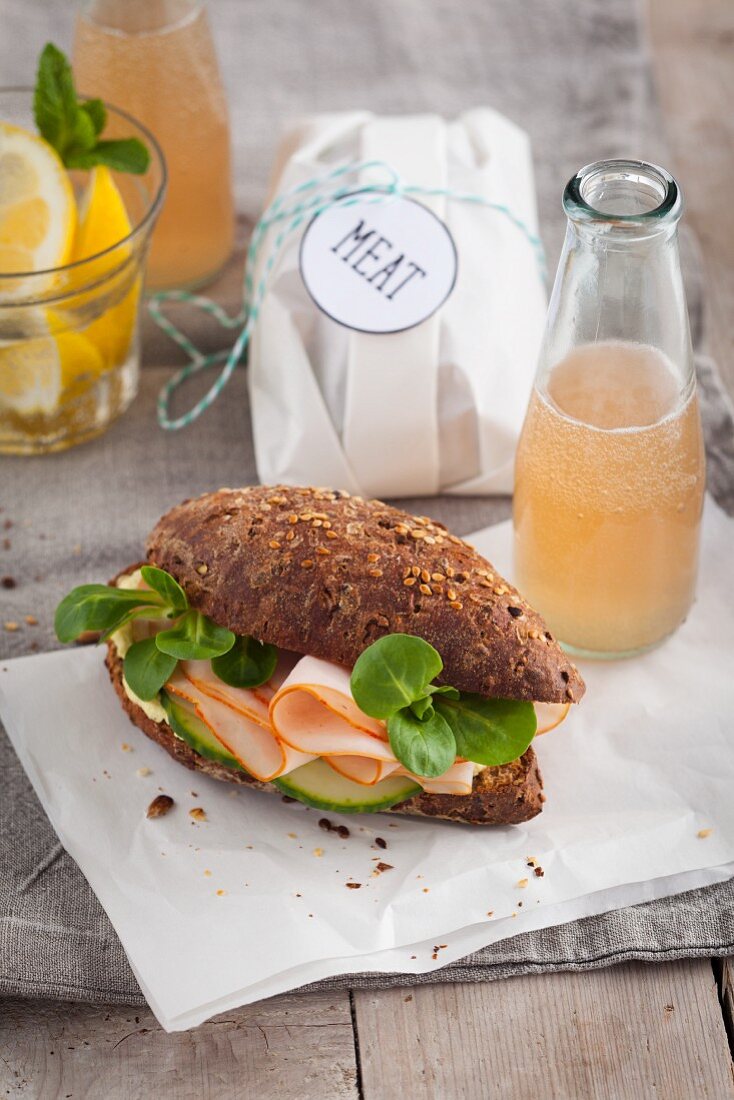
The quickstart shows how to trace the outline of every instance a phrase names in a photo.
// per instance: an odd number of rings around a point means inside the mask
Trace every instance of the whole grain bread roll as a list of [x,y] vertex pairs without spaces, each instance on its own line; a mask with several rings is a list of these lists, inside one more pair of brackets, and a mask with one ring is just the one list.
[[351,667],[364,649],[385,633],[411,633],[423,638],[437,649],[445,663],[441,679],[460,690],[493,697],[546,702],[578,702],[584,691],[583,681],[538,614],[473,548],[430,518],[413,516],[383,503],[325,489],[259,486],[209,493],[174,507],[156,525],[147,543],[148,560],[171,573],[184,588],[192,606],[238,634],[247,634],[276,646]]
[[[541,812],[544,799],[541,777],[533,749],[529,748],[520,760],[498,767],[485,769],[475,777],[472,793],[466,796],[421,794],[381,812],[389,812],[438,818],[477,825],[497,825],[516,824],[529,820]],[[106,662],[112,683],[125,711],[136,726],[178,762],[190,769],[202,772],[216,779],[237,783],[254,789],[282,793],[272,784],[257,780],[243,771],[235,770],[202,757],[174,733],[167,723],[154,721],[128,696],[123,684],[123,666],[114,644],[109,641]]]

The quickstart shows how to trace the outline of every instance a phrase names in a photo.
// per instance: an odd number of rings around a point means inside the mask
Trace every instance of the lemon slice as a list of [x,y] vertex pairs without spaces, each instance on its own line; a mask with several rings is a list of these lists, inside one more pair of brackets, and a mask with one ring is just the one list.
[[[60,159],[52,147],[36,136],[12,124],[0,122],[0,274],[39,272],[66,264],[71,254],[76,226],[76,207],[70,179]],[[6,300],[19,298],[30,289],[31,281],[21,279],[2,280],[0,291]]]
[[54,336],[38,337],[0,347],[0,408],[4,407],[24,416],[53,414],[64,400],[81,388],[86,388],[90,380],[98,376],[104,368],[104,362],[98,349],[84,335],[73,332],[62,332]]
[[[131,275],[129,271],[113,274],[130,254],[130,245],[124,245],[112,253],[84,265],[82,270],[84,281],[101,280],[107,275],[111,275],[107,290],[113,303],[94,321],[86,327],[85,334],[99,350],[107,367],[121,364],[127,355],[135,323],[140,285],[139,277],[130,283]],[[102,166],[93,168],[88,186],[80,206],[80,218],[72,255],[73,261],[86,260],[118,244],[131,232],[131,224],[121,195],[108,168]]]
[[[131,224],[121,195],[108,168],[100,165],[92,170],[89,182],[80,206],[78,227],[73,247],[73,259],[77,261],[86,259],[119,243],[131,232]],[[103,271],[120,262],[118,255],[116,258],[102,258],[99,262]]]

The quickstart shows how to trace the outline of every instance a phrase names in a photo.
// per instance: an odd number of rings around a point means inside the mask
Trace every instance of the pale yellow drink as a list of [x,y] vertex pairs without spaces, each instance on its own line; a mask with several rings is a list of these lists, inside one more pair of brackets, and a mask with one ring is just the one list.
[[154,289],[196,285],[218,271],[231,253],[234,227],[228,113],[206,11],[202,4],[191,0],[96,0],[81,7],[77,24],[73,62],[77,85],[81,92],[104,99],[130,112],[152,131],[162,146],[169,174],[167,197],[154,235],[148,266],[148,287]]
[[642,345],[611,342],[581,346],[553,368],[543,388],[534,390],[517,453],[514,507],[516,580],[522,592],[540,610],[559,639],[574,650],[602,655],[623,654],[652,646],[676,629],[686,615],[693,599],[697,568],[698,536],[704,488],[704,456],[695,390],[682,395],[675,371],[658,350]]

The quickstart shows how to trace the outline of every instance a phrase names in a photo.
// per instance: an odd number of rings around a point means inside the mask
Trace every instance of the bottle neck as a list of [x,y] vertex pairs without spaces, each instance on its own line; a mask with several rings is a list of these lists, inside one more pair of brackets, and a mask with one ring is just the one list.
[[204,6],[204,0],[82,0],[78,8],[84,21],[106,31],[129,36],[156,34],[171,31],[196,19]]
[[677,226],[681,212],[681,197],[676,183],[668,173],[653,165],[632,161],[606,161],[584,167],[566,186],[563,201],[569,224],[550,305],[545,339],[537,378],[540,386],[553,367],[579,347],[597,344],[623,344],[657,350],[672,366],[681,394],[693,386],[693,369],[688,320],[678,252]]
[[682,212],[682,200],[677,183],[667,171],[651,163],[629,160],[606,160],[585,166],[570,180],[564,191],[563,204],[569,220],[599,231],[625,233],[632,237],[652,235],[677,224]]

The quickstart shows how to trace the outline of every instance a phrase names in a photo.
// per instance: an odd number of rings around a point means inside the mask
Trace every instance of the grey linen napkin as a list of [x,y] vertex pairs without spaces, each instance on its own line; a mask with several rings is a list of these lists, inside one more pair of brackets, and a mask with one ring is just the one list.
[[[238,207],[254,216],[262,203],[281,124],[306,110],[364,107],[383,112],[438,111],[448,116],[478,104],[490,103],[527,129],[533,142],[542,227],[552,271],[564,229],[558,196],[563,183],[581,164],[603,156],[630,155],[666,162],[634,0],[570,0],[550,5],[543,0],[463,0],[461,9],[442,0],[377,0],[345,9],[340,0],[219,0],[210,7],[232,109]],[[73,584],[107,578],[140,555],[145,535],[163,510],[187,495],[256,480],[243,371],[211,411],[184,434],[165,435],[155,423],[155,394],[171,371],[152,365],[176,360],[169,341],[147,327],[142,391],[131,411],[100,440],[77,450],[44,459],[0,459],[0,577],[12,577],[17,587],[0,589],[0,619],[20,622],[18,633],[0,632],[0,658],[56,647],[51,618],[57,601]],[[102,1002],[144,1003],[115,932],[79,870],[58,842],[4,734],[0,729],[0,992]],[[508,939],[430,975],[353,976],[321,982],[319,987],[415,984],[422,981],[485,980],[532,971],[597,967],[626,958],[650,959],[723,954],[734,950],[734,882]],[[68,47],[74,7],[59,0],[2,0],[4,30],[0,46],[3,83],[28,83],[39,49],[48,38]],[[722,505],[734,514],[734,453],[731,412],[708,359],[698,361],[708,445],[710,487]],[[443,499],[404,503],[433,514],[461,534],[509,516],[509,500]],[[701,296],[692,244],[688,241],[687,286],[695,335],[701,336]],[[238,263],[210,292],[228,307],[238,300]],[[204,347],[221,339],[199,315],[185,314],[187,328]],[[38,617],[38,625],[25,624],[25,615]]]
[[[107,579],[124,565],[139,558],[145,533],[170,502],[223,485],[254,481],[251,439],[245,427],[246,396],[243,371],[237,373],[228,396],[184,436],[168,436],[154,428],[154,400],[167,371],[152,367],[144,372],[142,393],[131,412],[99,443],[47,459],[3,459],[3,501],[0,521],[0,576],[12,576],[18,586],[2,590],[2,617],[20,622],[22,630],[2,637],[4,656],[55,647],[51,621],[56,602],[76,582]],[[142,996],[112,927],[75,863],[58,842],[5,735],[0,730],[0,768],[3,778],[0,806],[0,992],[108,1002],[142,1003]],[[430,975],[353,976],[325,981],[322,986],[411,984],[422,981],[486,980],[529,971],[599,967],[624,958],[650,959],[725,954],[734,951],[734,880],[724,884],[515,937],[485,949]],[[699,377],[709,456],[710,487],[721,505],[734,514],[734,422],[709,360],[699,359]],[[441,499],[413,503],[463,533],[508,516],[509,500]],[[39,625],[25,625],[25,615],[37,616]]]

